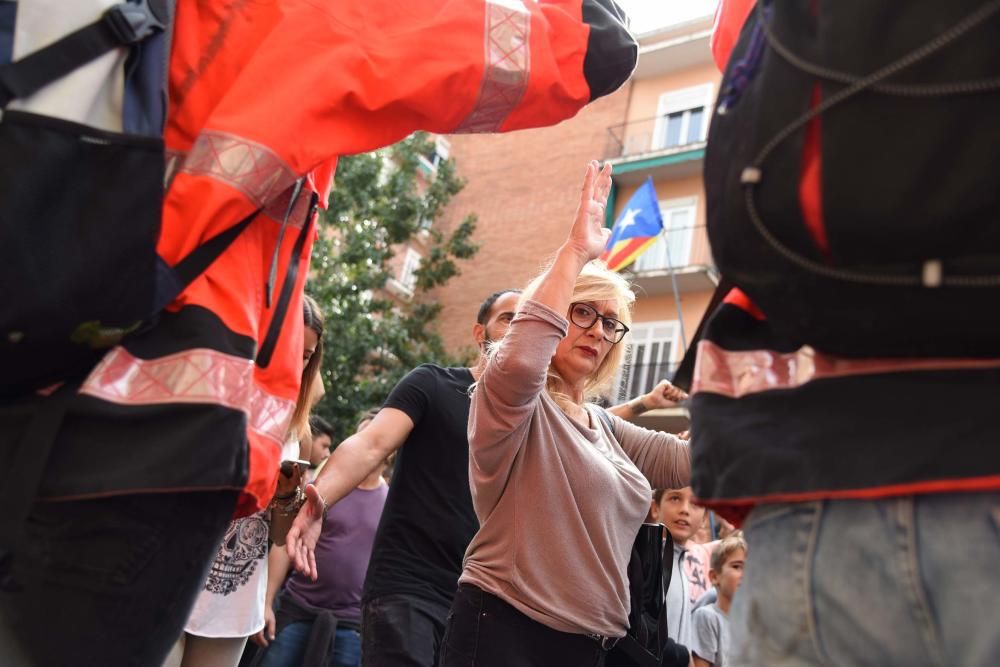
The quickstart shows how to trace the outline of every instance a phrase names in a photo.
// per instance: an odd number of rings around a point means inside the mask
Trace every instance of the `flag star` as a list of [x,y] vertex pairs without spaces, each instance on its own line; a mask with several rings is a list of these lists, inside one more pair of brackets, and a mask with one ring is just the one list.
[[625,212],[619,229],[623,230],[632,225],[636,224],[636,218],[641,212],[643,209],[639,208],[634,209],[630,208]]

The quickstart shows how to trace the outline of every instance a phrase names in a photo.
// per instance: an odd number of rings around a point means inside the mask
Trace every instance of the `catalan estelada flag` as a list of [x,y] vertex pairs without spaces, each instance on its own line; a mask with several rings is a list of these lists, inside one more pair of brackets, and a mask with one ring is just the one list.
[[641,185],[628,202],[612,228],[612,233],[605,250],[601,257],[611,270],[618,271],[626,267],[653,244],[663,230],[663,222],[653,182],[651,178]]

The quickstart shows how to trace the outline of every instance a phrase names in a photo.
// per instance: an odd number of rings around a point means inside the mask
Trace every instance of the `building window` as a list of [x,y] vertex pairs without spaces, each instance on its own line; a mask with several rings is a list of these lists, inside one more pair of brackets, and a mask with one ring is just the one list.
[[428,230],[432,227],[434,222],[433,218],[428,215],[421,213],[419,219],[419,230],[424,231]]
[[619,374],[612,400],[613,404],[620,403],[649,392],[661,380],[671,378],[677,367],[673,361],[679,334],[679,326],[677,321],[660,321],[656,322],[634,323],[630,332],[625,364]]
[[419,253],[411,248],[407,248],[403,264],[398,281],[407,291],[412,292],[416,284],[416,271],[419,269],[422,257]]
[[674,199],[659,202],[664,226],[664,230],[655,243],[636,259],[634,267],[635,272],[675,269],[689,265],[690,255],[695,226],[697,206],[697,198]]
[[682,146],[704,141],[707,133],[709,116],[708,111],[712,101],[713,89],[712,83],[665,93],[660,97],[654,130],[652,150]]
[[446,138],[439,136],[434,139],[431,149],[426,153],[420,156],[420,160],[424,167],[433,172],[436,171],[440,163],[449,158],[450,150],[450,144]]

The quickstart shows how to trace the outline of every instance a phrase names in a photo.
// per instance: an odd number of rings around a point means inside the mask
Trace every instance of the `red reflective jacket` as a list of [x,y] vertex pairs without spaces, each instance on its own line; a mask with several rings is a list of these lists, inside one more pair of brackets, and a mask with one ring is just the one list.
[[[273,493],[280,452],[301,380],[301,296],[314,234],[308,226],[311,199],[325,206],[338,157],[389,145],[420,129],[438,133],[507,131],[557,123],[622,83],[634,68],[636,45],[617,20],[616,7],[608,0],[555,0],[536,3],[508,0],[311,1],[310,0],[178,2],[169,75],[168,179],[159,254],[172,264],[203,242],[259,209],[253,222],[218,260],[171,304],[159,327],[110,351],[80,389],[111,439],[99,444],[90,429],[88,446],[106,448],[132,437],[141,454],[119,444],[116,456],[135,462],[96,480],[55,483],[49,497],[164,488],[242,488],[241,514],[264,507]],[[278,265],[272,303],[268,306],[265,286],[277,247]],[[292,280],[291,300],[280,302],[283,280]],[[289,200],[299,179],[305,182],[294,203]],[[259,356],[266,347],[274,351],[266,365]]]

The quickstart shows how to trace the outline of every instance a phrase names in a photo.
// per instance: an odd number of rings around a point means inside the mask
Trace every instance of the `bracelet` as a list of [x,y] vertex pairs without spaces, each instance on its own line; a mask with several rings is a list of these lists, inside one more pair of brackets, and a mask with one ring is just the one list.
[[322,516],[324,523],[326,520],[329,509],[329,505],[322,494],[314,483],[309,485],[313,486],[322,504]]
[[270,505],[271,509],[285,515],[292,515],[296,514],[305,502],[305,493],[297,486],[296,490],[288,496],[274,497]]
[[629,402],[628,406],[634,415],[640,415],[648,411],[648,409],[642,401],[642,397],[638,397]]

